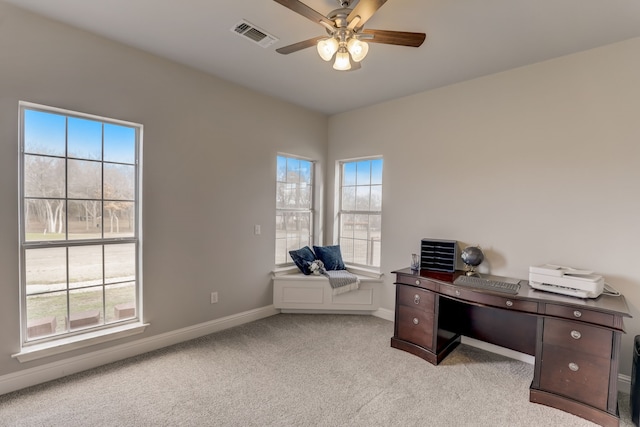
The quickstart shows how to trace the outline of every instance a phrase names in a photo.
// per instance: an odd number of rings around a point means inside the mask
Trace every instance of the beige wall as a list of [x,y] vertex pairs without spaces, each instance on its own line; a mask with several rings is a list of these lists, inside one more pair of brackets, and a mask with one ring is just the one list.
[[393,308],[394,294],[391,271],[408,266],[411,253],[418,251],[421,237],[459,240],[462,246],[480,244],[488,258],[483,268],[493,273],[527,279],[529,266],[550,262],[591,269],[603,274],[609,283],[624,293],[634,318],[626,320],[621,372],[630,376],[633,337],[640,332],[640,274],[638,270],[640,231],[640,59],[640,39],[633,40],[521,68],[331,117],[329,123],[329,161],[373,154],[384,156],[383,235],[382,271],[386,274],[383,307]]
[[[143,180],[144,282],[145,321],[151,324],[144,335],[128,339],[133,341],[273,304],[270,274],[274,264],[275,206],[275,158],[278,151],[326,161],[327,116],[308,111],[141,52],[30,14],[0,2],[0,375],[88,352],[96,347],[21,365],[10,356],[19,351],[18,236],[18,101],[23,100],[144,124]],[[219,303],[211,306],[208,295],[215,290],[219,292]],[[253,235],[254,224],[261,224],[262,235]]]
[[[382,269],[385,274],[383,307],[393,309],[392,269],[408,266],[410,253],[417,251],[422,237],[456,239],[463,245],[480,244],[489,258],[483,267],[494,273],[526,278],[528,265],[551,262],[595,269],[626,296],[634,318],[626,321],[627,333],[623,341],[622,374],[630,375],[632,340],[640,331],[640,280],[636,265],[640,204],[640,143],[640,39],[542,63],[327,118],[155,57],[0,4],[0,218],[0,375],[95,350],[89,349],[22,365],[9,356],[19,350],[17,198],[18,180],[18,100],[25,100],[144,124],[144,254],[145,320],[152,323],[143,336],[128,339],[132,341],[272,304],[269,273],[273,266],[275,153],[284,152],[318,159],[327,171],[327,219],[332,217],[333,164],[339,159],[382,154],[385,159]],[[217,289],[221,303],[210,306],[207,295]],[[253,236],[253,224],[262,224],[262,235]],[[326,236],[332,236],[332,224],[328,223]]]

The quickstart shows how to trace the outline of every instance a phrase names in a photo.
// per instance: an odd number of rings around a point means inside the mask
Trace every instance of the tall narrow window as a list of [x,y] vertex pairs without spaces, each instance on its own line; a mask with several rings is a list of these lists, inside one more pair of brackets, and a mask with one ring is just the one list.
[[139,293],[140,289],[140,151],[142,126],[135,124],[27,103],[20,103],[21,131],[20,248],[23,343],[63,337],[136,319],[140,311]]
[[279,155],[277,159],[276,196],[276,239],[275,260],[276,266],[291,262],[288,252],[308,245],[311,246],[313,242],[313,162],[297,158]]
[[339,207],[338,217],[339,223],[339,241],[343,258],[345,262],[357,265],[373,267],[380,267],[381,243],[382,187],[382,178],[383,160],[379,158],[340,162]]

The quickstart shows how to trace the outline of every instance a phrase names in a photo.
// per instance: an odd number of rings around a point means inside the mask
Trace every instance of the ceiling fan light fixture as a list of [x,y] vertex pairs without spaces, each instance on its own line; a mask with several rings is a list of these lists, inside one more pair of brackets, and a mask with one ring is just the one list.
[[344,71],[350,70],[351,66],[349,53],[345,47],[340,47],[336,55],[336,58],[333,67],[335,70]]
[[358,62],[362,61],[366,57],[369,48],[368,43],[362,41],[355,38],[351,38],[347,44],[347,49],[351,55],[352,61]]
[[367,56],[369,47],[367,40],[371,42],[392,45],[420,47],[426,38],[426,33],[419,33],[399,31],[364,29],[365,24],[387,0],[356,0],[355,7],[351,8],[352,0],[337,0],[342,8],[331,11],[326,16],[309,7],[301,0],[273,0],[277,3],[325,28],[327,35],[315,37],[283,47],[277,48],[276,52],[285,55],[311,47],[315,45],[319,55],[324,61],[333,62],[333,69],[344,71],[360,69],[362,60]]
[[319,56],[325,61],[330,61],[338,50],[339,46],[338,40],[332,37],[320,40],[317,44],[317,48]]

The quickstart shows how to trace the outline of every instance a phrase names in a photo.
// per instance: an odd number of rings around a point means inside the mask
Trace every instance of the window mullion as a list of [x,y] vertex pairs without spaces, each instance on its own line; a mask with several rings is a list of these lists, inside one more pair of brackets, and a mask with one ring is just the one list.
[[71,312],[70,289],[69,266],[69,247],[65,247],[66,261],[65,263],[66,267],[66,317],[65,332],[70,332],[71,326]]

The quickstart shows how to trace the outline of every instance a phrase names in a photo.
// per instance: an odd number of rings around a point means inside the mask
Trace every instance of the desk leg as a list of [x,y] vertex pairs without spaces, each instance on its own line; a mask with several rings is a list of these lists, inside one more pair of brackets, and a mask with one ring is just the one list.
[[401,340],[394,337],[391,338],[391,347],[408,352],[421,358],[434,365],[437,365],[460,344],[461,340],[460,335],[454,340],[449,342],[446,347],[439,351],[438,353],[434,353],[422,347],[407,341]]
[[609,393],[607,409],[609,413],[618,414],[618,390],[617,386],[618,384],[619,362],[620,350],[622,333],[618,332],[614,332],[613,337],[612,357],[611,360],[609,380]]
[[544,317],[538,317],[537,322],[535,354],[534,377],[530,388],[539,389],[540,382],[540,378],[542,362],[542,351],[543,335]]
[[530,388],[530,402],[541,404],[565,411],[598,424],[604,427],[619,427],[619,417],[615,414],[599,410],[590,406],[581,403],[568,398],[541,390]]

